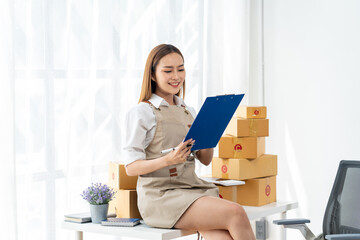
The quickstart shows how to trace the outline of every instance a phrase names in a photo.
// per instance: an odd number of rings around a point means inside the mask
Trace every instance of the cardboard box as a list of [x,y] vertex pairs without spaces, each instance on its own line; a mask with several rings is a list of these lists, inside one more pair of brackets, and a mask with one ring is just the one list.
[[230,201],[239,203],[240,205],[255,206],[261,206],[276,201],[276,176],[272,176],[270,177],[253,179],[245,181],[245,185],[231,186],[217,186],[219,190],[219,197]]
[[270,177],[262,178],[247,180],[245,181],[245,185],[241,185],[237,187],[237,201],[240,205],[255,206],[260,206],[271,203],[276,201],[276,176],[272,176]]
[[117,189],[136,189],[137,181],[138,176],[129,176],[126,174],[125,165],[121,163],[111,162],[109,164],[109,186],[114,188]]
[[220,138],[218,147],[219,151],[218,157],[223,158],[236,158],[241,159],[245,158],[250,159],[254,159],[260,156],[265,153],[265,137],[242,137],[240,138],[229,135],[225,135]]
[[239,186],[218,186],[217,184],[217,186],[219,190],[219,196],[220,198],[235,202],[237,202],[237,187]]
[[233,159],[213,158],[212,163],[212,177],[228,179],[239,180],[245,180],[257,178],[277,175],[277,155],[265,154],[253,160],[243,159]]
[[229,123],[226,129],[225,130],[225,134],[228,134],[237,137],[262,137],[269,136],[269,119],[256,119],[236,118],[232,118]]
[[117,191],[115,195],[115,197],[109,204],[109,213],[116,213],[116,217],[121,218],[141,218],[137,205],[137,194],[136,190],[125,190],[117,189],[119,190],[114,189]]
[[253,119],[254,118],[261,119],[265,119],[267,116],[266,107],[264,106],[239,106],[236,111],[236,117],[247,118]]

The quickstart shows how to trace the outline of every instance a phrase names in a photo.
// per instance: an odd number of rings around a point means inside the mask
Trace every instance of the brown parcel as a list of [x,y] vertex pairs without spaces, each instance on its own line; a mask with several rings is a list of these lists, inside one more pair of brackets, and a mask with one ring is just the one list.
[[219,190],[219,196],[220,198],[235,202],[237,202],[237,190],[238,186],[221,186],[217,185],[217,186]]
[[242,185],[237,188],[237,201],[240,205],[255,206],[261,206],[266,204],[271,203],[276,201],[276,176],[271,176],[271,177],[252,179],[245,181],[245,185]]
[[109,202],[109,213],[116,213],[116,217],[121,218],[141,218],[137,205],[137,194],[136,190],[123,190],[117,189],[119,190],[113,189],[117,191],[113,200]]
[[219,190],[219,197],[227,200],[239,203],[241,205],[255,206],[259,206],[267,204],[276,201],[276,176],[271,176],[273,177],[261,178],[253,179],[245,181],[245,185],[231,186],[217,186]]
[[125,165],[121,163],[111,162],[109,164],[109,186],[114,188],[117,189],[136,189],[137,181],[138,177],[136,176],[129,176],[126,174]]
[[260,118],[265,119],[267,116],[266,107],[264,106],[239,106],[236,111],[236,117],[247,118]]
[[277,155],[265,154],[253,160],[243,159],[233,159],[213,158],[212,163],[212,176],[218,178],[230,179],[237,180],[244,180],[263,177],[272,176],[277,175]]
[[220,139],[218,148],[219,152],[218,156],[221,158],[236,158],[241,159],[245,158],[250,159],[254,159],[260,156],[265,153],[265,137],[243,137],[239,138],[228,135],[223,135]]
[[225,131],[225,134],[228,134],[237,137],[262,137],[269,136],[269,119],[256,119],[236,118],[232,118],[229,123]]

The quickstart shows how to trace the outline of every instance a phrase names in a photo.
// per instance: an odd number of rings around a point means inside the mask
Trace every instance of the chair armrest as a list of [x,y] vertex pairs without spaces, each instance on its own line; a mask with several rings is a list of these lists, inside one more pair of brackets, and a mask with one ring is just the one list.
[[273,223],[279,225],[288,225],[301,224],[310,223],[310,220],[308,219],[302,219],[298,218],[300,219],[288,219],[278,220],[274,220]]
[[283,220],[274,220],[273,223],[279,225],[283,225],[284,228],[287,228],[298,229],[307,240],[312,240],[316,239],[315,235],[312,232],[308,227],[306,224],[306,223],[310,223],[310,220],[308,219],[285,219]]
[[325,239],[330,240],[353,240],[360,239],[360,234],[329,234],[331,235],[327,235],[326,234]]

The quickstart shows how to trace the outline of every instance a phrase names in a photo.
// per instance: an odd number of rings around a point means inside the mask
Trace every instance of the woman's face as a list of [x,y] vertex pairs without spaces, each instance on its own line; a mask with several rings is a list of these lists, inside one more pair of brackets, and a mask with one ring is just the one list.
[[185,71],[184,64],[182,57],[177,53],[171,53],[161,58],[156,68],[155,73],[156,79],[151,79],[156,82],[156,88],[155,93],[161,97],[165,98],[177,94],[180,90],[180,89],[184,82],[186,73]]

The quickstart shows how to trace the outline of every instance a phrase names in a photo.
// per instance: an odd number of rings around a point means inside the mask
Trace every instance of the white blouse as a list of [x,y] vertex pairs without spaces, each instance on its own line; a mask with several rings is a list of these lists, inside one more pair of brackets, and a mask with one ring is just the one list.
[[[124,138],[122,142],[124,143],[123,152],[125,163],[127,165],[137,160],[145,160],[146,158],[145,150],[149,145],[153,139],[155,134],[156,126],[156,118],[152,108],[148,103],[141,102],[137,105],[129,110],[125,118],[125,123],[124,127],[125,131]],[[157,109],[161,106],[170,106],[163,98],[153,93],[149,100]],[[184,103],[183,99],[175,95],[175,103],[178,107],[185,106],[194,118],[196,117],[196,113],[194,108],[188,106]]]

